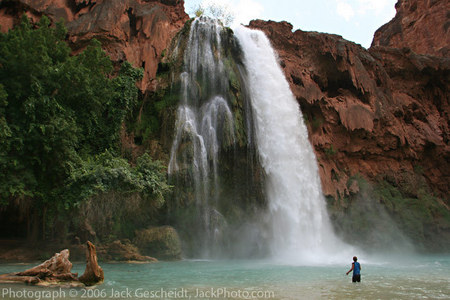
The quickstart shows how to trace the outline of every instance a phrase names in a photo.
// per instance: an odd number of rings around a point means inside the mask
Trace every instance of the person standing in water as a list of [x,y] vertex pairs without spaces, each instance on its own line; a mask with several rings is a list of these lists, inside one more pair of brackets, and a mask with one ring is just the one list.
[[353,271],[352,282],[360,282],[361,278],[360,269],[361,271],[361,266],[359,262],[357,262],[357,258],[358,257],[354,256],[353,259],[352,267],[351,268],[346,274],[347,275],[352,271]]

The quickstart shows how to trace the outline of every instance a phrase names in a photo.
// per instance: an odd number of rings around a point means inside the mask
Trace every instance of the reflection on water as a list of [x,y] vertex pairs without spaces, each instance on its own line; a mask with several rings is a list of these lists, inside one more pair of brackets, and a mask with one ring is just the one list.
[[[401,261],[395,260],[380,260],[376,262],[365,262],[362,258],[362,281],[359,285],[351,283],[351,277],[344,275],[350,265],[302,266],[279,265],[265,261],[196,261],[162,262],[154,264],[102,264],[105,274],[105,283],[90,290],[80,289],[35,287],[16,284],[0,285],[0,299],[52,299],[50,292],[54,292],[54,299],[125,299],[129,298],[156,299],[297,299],[417,299],[421,298],[438,299],[450,299],[450,256],[424,256]],[[28,265],[2,264],[0,268],[0,273],[14,272],[26,269]],[[83,273],[84,264],[75,264],[73,271]]]

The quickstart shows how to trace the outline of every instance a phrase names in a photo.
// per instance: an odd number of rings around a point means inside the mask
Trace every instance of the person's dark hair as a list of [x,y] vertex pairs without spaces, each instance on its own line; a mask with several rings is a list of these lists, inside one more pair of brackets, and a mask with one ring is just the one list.
[[357,257],[355,255],[353,258],[354,263],[355,262],[357,261]]

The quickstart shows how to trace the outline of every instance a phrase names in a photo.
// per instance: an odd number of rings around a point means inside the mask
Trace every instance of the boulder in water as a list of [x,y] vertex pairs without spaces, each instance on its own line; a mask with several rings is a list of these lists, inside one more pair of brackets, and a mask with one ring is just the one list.
[[157,259],[152,257],[148,256],[141,255],[137,247],[128,240],[117,240],[99,249],[99,254],[101,250],[104,254],[102,256],[105,260],[110,261],[116,261],[137,262],[157,262]]
[[72,264],[69,259],[69,250],[65,249],[58,253],[54,254],[54,256],[41,264],[25,271],[17,273],[18,276],[37,276],[41,277],[57,275],[70,273],[72,266]]
[[138,246],[139,249],[143,255],[150,255],[163,260],[177,260],[181,259],[181,243],[177,231],[173,227],[169,226],[163,226],[159,227],[154,227],[142,230],[136,232],[136,237],[133,243]]

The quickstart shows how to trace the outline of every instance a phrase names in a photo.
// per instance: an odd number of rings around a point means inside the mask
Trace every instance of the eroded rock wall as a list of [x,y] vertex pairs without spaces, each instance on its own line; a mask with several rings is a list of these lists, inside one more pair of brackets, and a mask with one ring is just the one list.
[[158,87],[155,80],[158,64],[164,54],[163,52],[169,45],[173,37],[182,27],[189,17],[184,11],[184,0],[178,0],[45,0],[19,0],[17,1],[3,1],[0,5],[0,20],[1,30],[4,32],[19,23],[22,15],[26,14],[33,22],[37,22],[42,15],[47,15],[54,23],[63,19],[68,30],[68,38],[75,53],[80,51],[94,38],[98,39],[102,44],[103,49],[107,52],[113,61],[129,61],[136,67],[143,67],[145,76],[140,84],[141,91],[154,90]]
[[[450,60],[448,56],[448,26],[438,28],[432,33],[433,23],[442,19],[442,7],[445,1],[401,1],[397,3],[397,16],[388,24],[378,30],[371,48],[367,50],[359,45],[345,40],[341,36],[315,32],[293,31],[290,23],[255,20],[250,23],[250,27],[262,30],[267,34],[279,55],[280,64],[300,105],[318,160],[323,189],[328,200],[330,215],[337,232],[347,240],[368,246],[388,247],[400,239],[399,232],[405,233],[405,245],[412,241],[415,248],[446,252],[450,247],[450,204],[448,194],[450,187],[449,114]],[[403,26],[407,20],[413,22],[408,26]],[[397,32],[392,32],[392,26],[396,28]],[[415,24],[410,18],[418,19]]]
[[319,160],[322,183],[325,194],[338,198],[349,195],[348,178],[356,173],[374,181],[380,174],[390,174],[394,176],[405,171],[413,172],[415,167],[421,166],[428,181],[438,192],[445,196],[449,188],[449,173],[448,169],[449,151],[448,139],[449,131],[448,120],[449,105],[448,92],[450,59],[416,54],[411,51],[384,47],[374,47],[368,50],[339,36],[314,32],[292,31],[292,26],[285,22],[252,21],[249,26],[265,31],[279,54],[280,62],[292,89],[299,102],[309,129],[310,138]]
[[388,23],[378,29],[375,34],[372,46],[383,46],[399,48],[408,48],[418,54],[429,54],[448,58],[450,54],[450,2],[443,0],[399,0],[395,6],[397,12],[395,17]]

